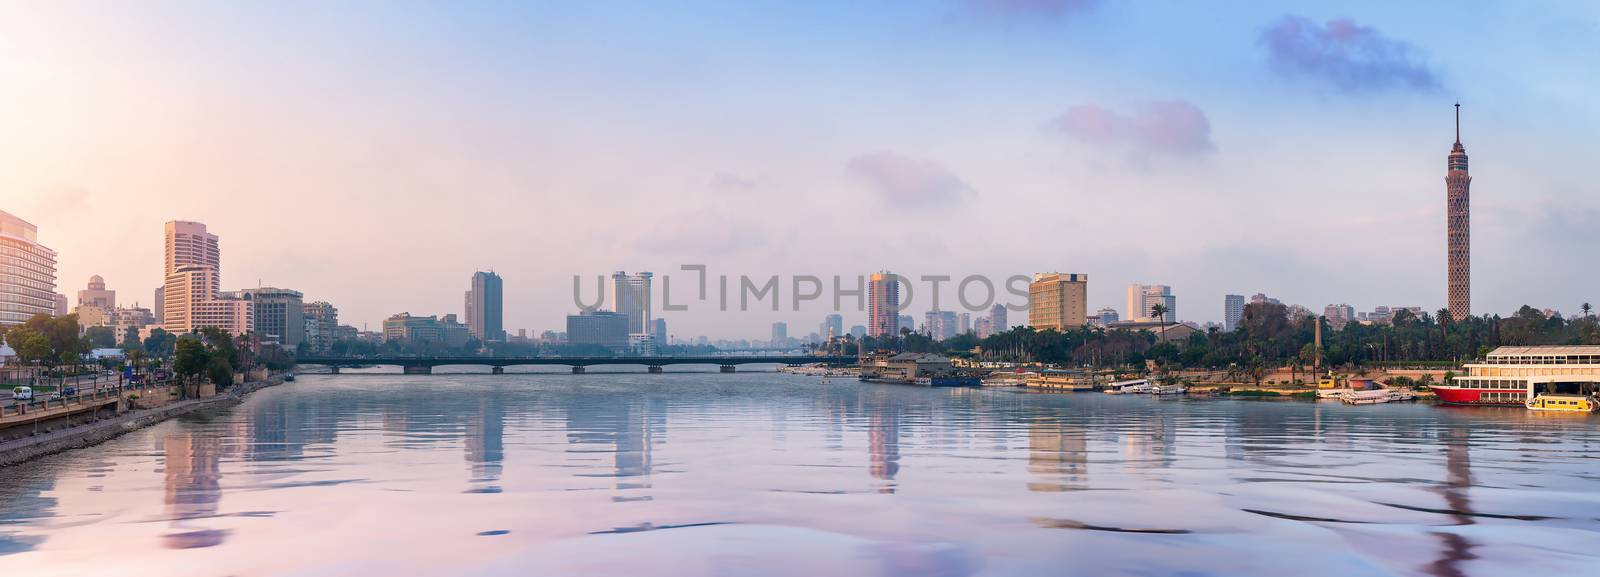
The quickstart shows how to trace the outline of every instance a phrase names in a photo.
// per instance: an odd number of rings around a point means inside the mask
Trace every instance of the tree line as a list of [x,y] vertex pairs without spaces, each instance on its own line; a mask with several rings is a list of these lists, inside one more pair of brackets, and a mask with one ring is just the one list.
[[1456,364],[1484,357],[1495,346],[1600,344],[1600,324],[1587,302],[1580,307],[1581,315],[1568,318],[1524,306],[1511,316],[1487,315],[1454,320],[1446,309],[1419,315],[1403,309],[1395,313],[1389,323],[1348,323],[1336,330],[1323,316],[1291,316],[1285,304],[1248,303],[1236,331],[1198,330],[1181,339],[1163,340],[1152,330],[1135,331],[1089,327],[1061,331],[1021,326],[980,339],[970,333],[939,341],[907,330],[894,338],[865,338],[858,342],[848,335],[841,346],[848,354],[860,350],[932,352],[987,361],[1035,362],[1059,365],[1100,367],[1141,366],[1152,360],[1164,366],[1198,369],[1220,369],[1255,366],[1312,366],[1319,354],[1314,344],[1318,323],[1322,329],[1321,364],[1327,367],[1348,367],[1383,364]]

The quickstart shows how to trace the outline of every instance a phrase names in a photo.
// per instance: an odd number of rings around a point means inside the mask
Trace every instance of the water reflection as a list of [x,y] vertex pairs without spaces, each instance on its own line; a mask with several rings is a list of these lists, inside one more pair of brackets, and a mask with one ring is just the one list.
[[866,404],[864,409],[867,413],[868,425],[868,447],[869,473],[872,478],[882,482],[877,484],[877,493],[890,494],[895,492],[895,477],[900,471],[900,407],[894,406],[892,402],[881,396],[874,396]]
[[1029,490],[1039,492],[1054,492],[1088,488],[1088,444],[1086,432],[1082,428],[1069,425],[1047,417],[1037,417],[1028,425],[1028,470],[1035,478],[1026,484]]
[[469,416],[465,438],[466,460],[470,465],[470,482],[476,485],[470,492],[487,493],[497,493],[502,489],[496,484],[502,472],[504,456],[504,433],[505,407],[502,397],[493,396],[479,399],[477,411]]
[[[568,442],[575,446],[571,451],[580,453],[609,454],[612,462],[611,472],[597,475],[615,477],[615,489],[643,489],[651,486],[649,477],[653,470],[653,445],[658,442],[657,435],[666,428],[666,421],[660,410],[659,400],[642,402],[567,407],[566,424]],[[581,473],[592,476],[596,473]]]
[[162,536],[163,546],[173,549],[187,549],[209,547],[221,544],[227,535],[228,531],[202,528],[193,520],[215,517],[222,496],[221,485],[221,438],[214,436],[183,432],[165,437],[162,441],[164,454],[165,486],[164,502],[172,530]]
[[[1470,525],[1474,523],[1474,513],[1468,492],[1472,484],[1470,452],[1471,441],[1469,431],[1459,428],[1454,428],[1447,431],[1442,441],[1445,445],[1446,467],[1446,479],[1440,490],[1451,516],[1458,525]],[[1451,531],[1439,531],[1434,533],[1441,543],[1442,547],[1440,558],[1427,567],[1428,573],[1437,577],[1462,577],[1467,574],[1463,571],[1463,563],[1478,558],[1472,551],[1473,545],[1464,535]]]
[[1176,575],[1428,575],[1439,577],[1509,574],[1535,556],[1543,574],[1581,574],[1600,563],[1589,539],[1600,527],[1600,480],[1590,462],[1600,420],[1536,420],[1505,411],[1447,411],[1425,406],[1344,407],[1340,405],[937,390],[851,383],[826,385],[789,375],[667,375],[644,376],[316,377],[262,391],[232,410],[160,424],[88,450],[0,470],[0,575],[105,574],[174,577],[232,574],[490,574],[486,559],[516,559],[504,574],[669,575],[733,574],[1036,575],[1071,570],[1085,574]]

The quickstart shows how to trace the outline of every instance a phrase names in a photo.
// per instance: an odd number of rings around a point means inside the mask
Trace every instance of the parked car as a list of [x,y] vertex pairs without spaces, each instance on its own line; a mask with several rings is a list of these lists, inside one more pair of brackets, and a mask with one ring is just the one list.
[[66,386],[61,389],[60,396],[67,397],[73,396],[77,394],[76,388],[71,386]]
[[31,387],[23,386],[19,386],[12,389],[13,399],[23,401],[31,400],[35,397]]

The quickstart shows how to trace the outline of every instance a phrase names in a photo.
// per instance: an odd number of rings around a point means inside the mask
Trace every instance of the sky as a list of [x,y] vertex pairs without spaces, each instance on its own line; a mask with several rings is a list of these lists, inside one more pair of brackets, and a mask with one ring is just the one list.
[[[375,328],[391,313],[458,314],[474,270],[495,270],[505,278],[506,329],[561,330],[573,303],[573,278],[645,270],[674,277],[674,300],[691,310],[664,313],[672,335],[764,339],[777,319],[804,333],[833,308],[827,296],[791,311],[788,279],[798,275],[853,278],[883,268],[903,275],[1006,276],[1052,271],[1089,274],[1089,308],[1123,307],[1128,283],[1169,284],[1182,321],[1221,321],[1223,295],[1261,293],[1306,306],[1445,305],[1444,173],[1457,100],[1472,171],[1473,310],[1507,315],[1524,303],[1569,312],[1599,298],[1600,190],[1593,173],[1600,87],[1600,4],[1588,2],[1126,2],[1083,0],[961,0],[901,2],[20,2],[0,2],[0,207],[40,226],[40,241],[60,253],[58,291],[71,295],[99,273],[123,302],[148,305],[161,279],[163,222],[199,220],[222,238],[224,289],[279,285],[337,305],[344,323]],[[693,301],[694,263],[713,276],[780,277],[781,310],[718,311],[715,300]],[[865,323],[846,298],[845,324]]]

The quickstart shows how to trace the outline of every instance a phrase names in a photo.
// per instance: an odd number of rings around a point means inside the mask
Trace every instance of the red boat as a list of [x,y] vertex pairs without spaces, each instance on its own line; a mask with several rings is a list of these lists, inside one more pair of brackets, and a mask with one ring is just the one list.
[[1444,385],[1440,384],[1430,385],[1430,389],[1435,393],[1441,403],[1449,405],[1494,406],[1523,406],[1528,397],[1526,391],[1514,389],[1494,389],[1474,388],[1474,381],[1458,380],[1458,384]]

